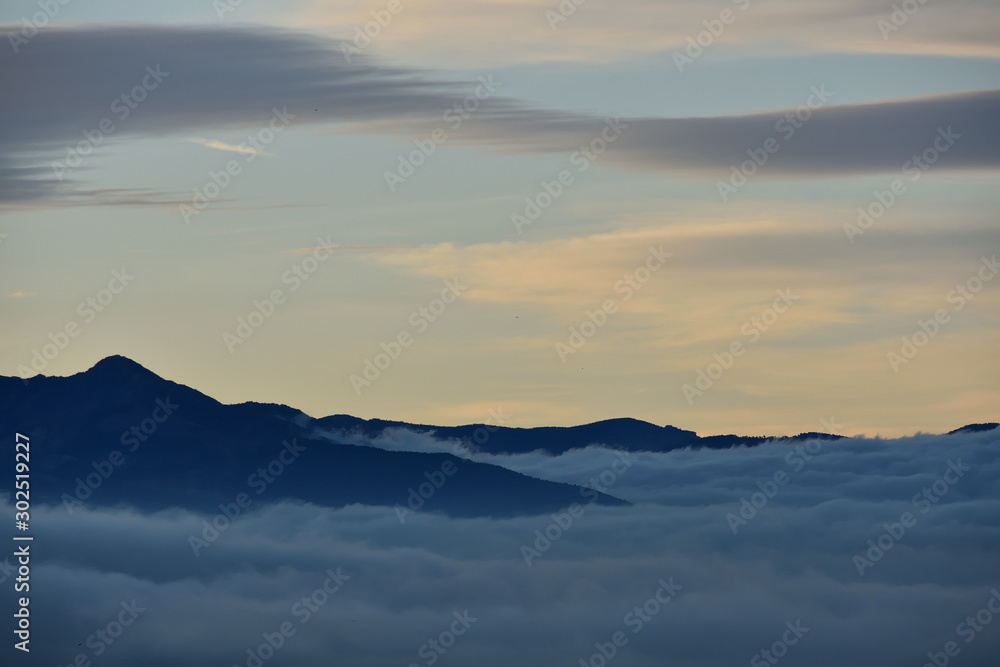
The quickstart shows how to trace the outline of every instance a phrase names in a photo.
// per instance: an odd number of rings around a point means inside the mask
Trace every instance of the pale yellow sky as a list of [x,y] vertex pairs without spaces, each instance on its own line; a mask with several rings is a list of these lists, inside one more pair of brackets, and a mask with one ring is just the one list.
[[[769,0],[585,3],[553,20],[558,1],[420,2],[373,0],[331,3],[308,0],[280,6],[246,3],[218,17],[207,3],[129,9],[112,20],[103,8],[67,5],[44,38],[29,38],[0,63],[20,87],[0,108],[9,120],[0,136],[0,375],[72,374],[117,353],[226,402],[267,401],[289,404],[316,416],[340,413],[435,424],[485,421],[492,406],[504,406],[515,426],[566,425],[627,416],[707,433],[791,434],[833,418],[849,433],[900,435],[998,419],[1000,298],[990,259],[999,251],[996,110],[1000,78],[996,3],[961,0],[925,5],[904,20],[876,0],[830,3]],[[959,138],[914,177],[913,159],[947,130]],[[720,186],[749,163],[754,171],[730,197],[720,198]],[[847,235],[860,209],[884,210],[861,235]],[[806,110],[792,133],[783,134],[781,119]],[[831,101],[805,108],[817,89],[835,92]],[[136,276],[116,292],[115,271]],[[152,64],[169,74],[149,84]],[[762,154],[775,161],[754,166],[747,157]],[[678,69],[678,51],[693,61]]]

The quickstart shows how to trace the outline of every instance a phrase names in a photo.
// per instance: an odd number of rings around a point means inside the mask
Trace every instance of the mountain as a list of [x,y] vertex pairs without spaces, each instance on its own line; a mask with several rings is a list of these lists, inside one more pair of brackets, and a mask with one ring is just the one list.
[[[447,427],[413,424],[378,419],[366,420],[347,415],[336,415],[316,420],[316,425],[324,430],[359,435],[368,438],[377,438],[389,429],[404,429],[446,440],[458,440],[480,451],[493,454],[515,454],[540,450],[555,455],[593,444],[601,444],[609,447],[631,451],[661,451],[700,445],[700,440],[695,433],[670,426],[660,427],[650,423],[628,418],[613,419],[572,427],[542,427],[526,428],[485,426],[480,424]],[[488,439],[483,436],[484,429],[489,435]]]
[[[598,444],[631,452],[664,452],[687,447],[722,449],[739,445],[752,446],[771,440],[793,442],[811,439],[838,439],[843,436],[812,432],[780,437],[724,435],[700,437],[694,432],[670,426],[660,426],[630,418],[611,419],[573,427],[537,427],[531,428],[495,427],[478,424],[449,427],[422,425],[376,419],[366,420],[347,415],[336,415],[316,420],[318,426],[330,432],[338,432],[345,435],[354,434],[373,439],[392,429],[403,429],[447,440],[458,440],[478,451],[493,454],[516,454],[539,450],[556,456],[570,450]],[[482,429],[488,429],[489,439],[483,439]]]
[[995,429],[1000,425],[1000,423],[978,423],[976,424],[970,424],[949,432],[948,435],[951,435],[963,433],[970,433],[987,431]]
[[87,371],[67,377],[36,376],[27,380],[0,376],[0,433],[29,435],[31,442],[31,501],[67,504],[129,505],[152,510],[174,507],[213,512],[242,494],[266,502],[293,499],[335,508],[354,503],[406,507],[412,490],[430,498],[414,497],[411,504],[425,511],[443,511],[454,516],[509,516],[556,511],[573,503],[628,504],[620,499],[577,486],[536,479],[498,466],[472,461],[448,454],[397,452],[343,443],[315,436],[314,419],[288,406],[256,403],[225,405],[188,387],[164,379],[123,356],[106,358]]
[[[722,448],[758,445],[769,440],[792,443],[809,439],[836,439],[842,436],[814,432],[782,437],[723,435],[700,437],[694,432],[623,417],[578,426],[525,428],[477,425],[445,427],[336,415],[315,419],[289,406],[259,403],[223,404],[191,388],[164,379],[125,357],[112,355],[85,372],[66,377],[36,376],[27,380],[0,376],[0,433],[23,433],[31,438],[32,501],[131,505],[151,510],[175,507],[214,512],[242,494],[267,502],[288,498],[337,508],[349,504],[416,506],[457,516],[507,516],[554,511],[575,502],[628,504],[622,500],[581,487],[533,478],[502,467],[449,454],[388,451],[367,444],[394,428],[465,443],[471,449],[494,454],[516,454],[539,450],[555,455],[594,444],[635,452],[663,452],[686,447]],[[998,427],[992,424],[971,424],[951,433],[980,431]]]

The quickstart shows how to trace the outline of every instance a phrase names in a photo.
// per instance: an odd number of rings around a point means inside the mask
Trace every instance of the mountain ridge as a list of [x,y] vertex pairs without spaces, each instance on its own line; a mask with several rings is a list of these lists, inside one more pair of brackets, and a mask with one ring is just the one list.
[[[367,419],[341,413],[319,417],[314,417],[287,404],[251,401],[229,404],[223,403],[193,388],[165,379],[124,355],[111,355],[100,360],[89,369],[67,376],[37,375],[21,382],[49,381],[58,379],[97,378],[106,383],[133,385],[141,381],[167,383],[192,399],[247,412],[272,410],[288,419],[297,419],[321,429],[374,439],[393,429],[402,429],[447,440],[458,439],[474,450],[494,454],[513,454],[539,450],[554,455],[593,444],[600,444],[633,452],[662,452],[689,446],[718,449],[736,446],[754,446],[768,441],[795,442],[810,439],[836,440],[845,436],[820,432],[803,432],[795,435],[773,436],[744,436],[733,434],[698,436],[696,432],[669,425],[662,426],[629,417],[610,418],[573,426],[550,426],[518,427],[475,423],[452,426],[441,426],[375,418]],[[948,435],[996,428],[1000,424],[989,422],[968,425],[949,431]],[[487,428],[490,436],[486,446],[476,441],[476,431]],[[0,389],[4,380],[15,380],[0,375]]]
[[[626,501],[592,489],[535,478],[499,466],[443,453],[397,452],[317,436],[311,417],[289,406],[255,403],[226,405],[190,387],[167,380],[124,357],[108,357],[87,370],[68,376],[35,376],[26,383],[20,378],[0,377],[0,432],[27,434],[31,442],[31,501],[61,503],[71,512],[88,502],[103,506],[132,506],[151,511],[175,507],[213,513],[243,494],[253,498],[266,492],[267,502],[286,499],[333,507],[358,504],[439,511],[456,516],[510,516],[550,512],[588,501],[606,505],[628,505]],[[435,483],[430,491],[409,502],[411,490],[425,488],[429,480]]]

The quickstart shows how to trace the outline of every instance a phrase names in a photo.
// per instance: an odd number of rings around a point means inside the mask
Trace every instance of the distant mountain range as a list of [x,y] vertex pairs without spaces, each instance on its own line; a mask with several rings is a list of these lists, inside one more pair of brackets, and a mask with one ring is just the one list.
[[[573,503],[628,504],[624,501],[591,489],[533,478],[502,467],[449,454],[391,451],[363,445],[392,428],[463,442],[472,449],[497,454],[542,450],[555,454],[597,443],[622,450],[662,452],[685,447],[719,448],[758,444],[770,438],[792,442],[811,438],[838,439],[832,434],[808,433],[782,438],[727,436],[698,437],[694,432],[630,419],[613,419],[575,427],[512,428],[491,426],[483,443],[483,425],[439,427],[337,415],[316,419],[285,405],[253,403],[226,405],[188,387],[164,379],[125,357],[112,355],[85,372],[66,377],[36,376],[28,380],[0,376],[0,434],[24,433],[31,438],[32,502],[63,502],[67,507],[129,505],[145,509],[183,508],[214,513],[243,493],[256,502],[293,499],[336,508],[354,503],[418,508],[422,511],[442,511],[454,516],[507,516],[554,511]],[[958,431],[997,427],[993,425],[969,425]]]
[[447,440],[458,440],[475,450],[493,454],[524,453],[539,450],[555,455],[593,444],[599,444],[632,452],[663,452],[689,447],[722,449],[739,445],[752,446],[771,440],[794,442],[810,439],[838,439],[843,437],[826,433],[808,432],[793,436],[780,437],[723,435],[700,437],[694,432],[667,425],[662,427],[643,421],[629,418],[610,419],[574,427],[542,427],[526,428],[504,427],[491,428],[489,439],[480,445],[475,434],[485,427],[476,424],[450,427],[422,425],[376,419],[366,420],[346,415],[336,415],[315,420],[316,425],[328,430],[360,434],[368,438],[378,438],[385,430],[401,428]]

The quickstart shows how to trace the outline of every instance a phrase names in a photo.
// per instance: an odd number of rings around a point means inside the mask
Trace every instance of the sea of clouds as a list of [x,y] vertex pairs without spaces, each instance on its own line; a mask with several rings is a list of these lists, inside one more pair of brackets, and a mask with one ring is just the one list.
[[[68,514],[62,506],[34,508],[35,541],[31,575],[32,651],[28,656],[7,647],[5,664],[167,666],[398,665],[714,667],[724,665],[994,666],[1000,646],[1000,430],[975,434],[768,444],[751,448],[624,454],[596,446],[555,457],[542,453],[470,456],[544,479],[592,485],[635,504],[611,509],[582,501],[575,510],[505,519],[455,519],[418,510],[401,523],[394,508],[356,506],[334,509],[287,501],[266,505],[237,518],[196,556],[189,541],[210,518],[179,509],[154,513],[87,507]],[[391,449],[452,452],[453,444],[398,430],[372,444]],[[12,594],[9,556],[2,586]]]

